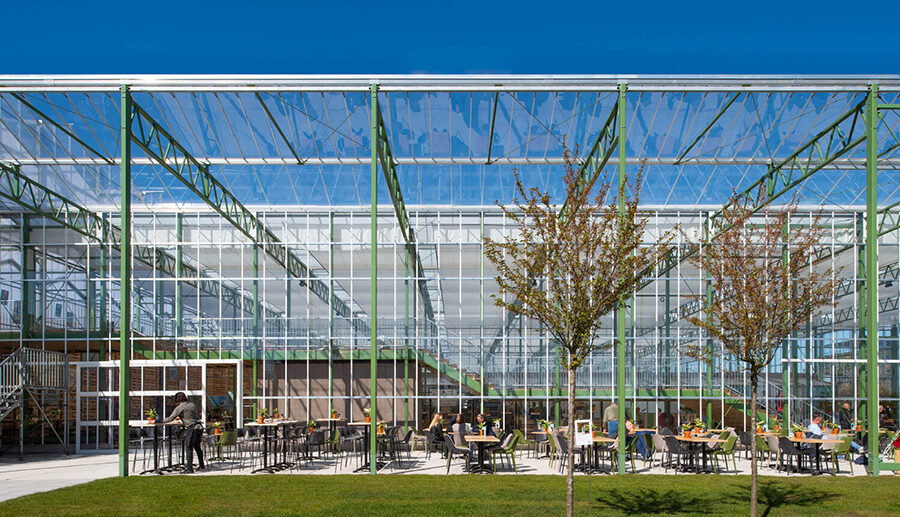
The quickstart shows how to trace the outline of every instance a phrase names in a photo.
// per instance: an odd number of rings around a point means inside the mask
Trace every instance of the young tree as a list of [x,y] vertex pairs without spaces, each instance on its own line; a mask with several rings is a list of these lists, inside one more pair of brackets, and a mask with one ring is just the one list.
[[[817,224],[819,219],[798,221],[791,218],[796,212],[796,204],[792,202],[783,208],[766,212],[755,219],[744,198],[734,195],[709,230],[712,240],[689,260],[708,276],[716,294],[705,304],[700,317],[694,316],[685,319],[708,332],[709,337],[721,343],[721,348],[694,344],[688,346],[687,354],[708,362],[721,354],[742,361],[749,375],[750,389],[751,432],[755,433],[757,423],[759,374],[772,362],[779,347],[792,332],[806,325],[819,308],[833,302],[835,284],[833,270],[812,265],[814,249],[825,230]],[[757,451],[755,438],[751,443],[751,515],[757,515],[758,489]]]
[[[623,185],[624,209],[620,209],[617,198],[611,195],[611,186],[598,170],[583,178],[570,154],[565,152],[565,179],[566,197],[563,209],[553,203],[550,193],[536,188],[526,189],[516,170],[514,209],[498,203],[507,217],[517,229],[516,233],[501,240],[484,239],[486,257],[497,267],[497,281],[500,293],[509,295],[518,301],[505,301],[502,296],[493,296],[495,304],[515,313],[541,322],[564,352],[561,361],[568,374],[568,443],[574,443],[575,372],[591,352],[612,345],[596,341],[595,336],[603,316],[611,312],[632,293],[639,280],[637,273],[652,265],[671,239],[669,234],[659,243],[647,246],[642,245],[647,218],[638,214],[638,179]],[[572,516],[574,504],[574,450],[569,446],[567,477],[567,515]]]

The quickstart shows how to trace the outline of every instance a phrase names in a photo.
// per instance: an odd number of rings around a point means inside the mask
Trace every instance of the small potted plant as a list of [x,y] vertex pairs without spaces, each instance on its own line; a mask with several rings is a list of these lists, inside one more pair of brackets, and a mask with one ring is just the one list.
[[257,423],[259,424],[263,424],[265,420],[268,415],[268,410],[267,408],[263,408],[259,410],[257,417]]
[[279,408],[275,407],[273,411],[273,418],[277,420],[280,418],[280,412]]
[[690,422],[686,422],[681,426],[685,438],[689,438],[691,435],[691,431],[694,425]]
[[311,433],[313,432],[315,428],[317,423],[316,420],[312,419],[311,418],[308,422],[309,432]]
[[831,434],[835,435],[839,434],[840,429],[839,425],[838,425],[833,422],[827,422],[824,424],[824,428],[829,429],[830,429],[831,433]]
[[497,429],[498,430],[494,432],[500,435],[500,431],[499,430],[501,425],[501,421],[500,419],[497,419],[493,420],[493,425],[495,429]]
[[761,423],[758,424],[757,433],[759,434],[763,434],[766,430],[766,426]]
[[334,408],[332,408],[330,412],[330,414],[332,419],[336,419],[340,416],[339,415],[338,411]]
[[775,420],[774,423],[774,431],[777,432],[780,430],[780,422],[777,420]]
[[862,430],[863,422],[861,419],[856,419],[858,420],[854,420],[852,425],[853,425],[856,431],[860,431]]
[[158,414],[155,408],[151,408],[145,412],[145,414],[147,418],[147,423],[151,425],[154,425],[156,421]]
[[377,427],[377,434],[384,434],[385,432],[385,424],[378,424]]
[[217,421],[213,424],[214,432],[214,436],[218,436],[222,434],[222,422]]
[[696,418],[693,422],[694,429],[694,433],[696,434],[700,434],[704,431],[705,427],[705,424],[702,419],[698,418]]
[[791,432],[794,434],[795,438],[800,439],[803,437],[803,427],[797,424],[793,424],[792,426],[791,424]]
[[365,418],[365,422],[370,424],[371,420],[371,408],[364,408],[363,411]]

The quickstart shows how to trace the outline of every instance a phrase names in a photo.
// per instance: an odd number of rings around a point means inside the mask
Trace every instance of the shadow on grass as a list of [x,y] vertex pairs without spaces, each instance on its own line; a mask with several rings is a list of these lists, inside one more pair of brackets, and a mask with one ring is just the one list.
[[632,490],[602,491],[596,500],[602,508],[616,510],[624,514],[637,514],[676,513],[701,514],[713,510],[714,497],[700,497],[675,490],[657,490],[646,488],[639,488]]
[[[775,481],[759,483],[758,501],[761,517],[767,517],[772,510],[787,506],[802,507],[814,507],[829,499],[834,498],[838,495],[806,484],[801,485],[791,484]],[[744,503],[749,505],[750,493],[749,482],[747,486],[736,487],[730,495],[731,500],[737,503]],[[809,513],[814,513],[815,508],[809,508]]]

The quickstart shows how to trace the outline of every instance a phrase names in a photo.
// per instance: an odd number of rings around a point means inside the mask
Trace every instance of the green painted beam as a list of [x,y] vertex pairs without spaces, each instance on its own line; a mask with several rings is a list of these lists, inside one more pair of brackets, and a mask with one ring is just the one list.
[[370,206],[370,233],[371,237],[370,264],[370,358],[370,398],[371,424],[369,430],[369,456],[370,474],[377,474],[377,424],[378,420],[377,395],[377,361],[375,357],[377,352],[377,282],[378,278],[377,267],[378,250],[377,219],[377,177],[379,154],[379,124],[380,114],[378,104],[378,85],[374,83],[371,86],[370,100],[371,114],[371,133]]
[[[728,109],[737,99],[741,94],[741,92],[735,92],[733,96],[730,99],[726,101],[724,105],[711,120],[679,155],[673,163],[673,165],[679,165],[688,153],[724,114]],[[726,98],[728,98],[728,94],[726,94]],[[749,92],[747,95],[751,95]]]
[[879,427],[878,400],[878,313],[874,308],[878,306],[878,268],[877,173],[877,154],[878,149],[877,128],[878,118],[877,99],[878,85],[874,84],[870,86],[865,105],[866,175],[865,278],[865,301],[866,359],[867,363],[866,374],[866,402],[868,434],[868,442],[867,449],[873,453],[869,455],[868,469],[873,476],[879,475],[879,462],[878,431]]
[[[148,157],[157,163],[203,200],[226,220],[264,250],[270,257],[303,285],[308,284],[309,289],[325,303],[329,303],[329,286],[312,273],[304,262],[292,251],[251,211],[244,206],[209,170],[208,166],[201,163],[192,155],[161,125],[155,120],[137,103],[133,103],[131,113],[134,128],[131,140],[145,152]],[[338,315],[351,320],[352,312],[349,305],[332,293],[331,305]],[[368,325],[362,320],[352,318],[354,329],[359,333],[368,333]]]
[[[84,207],[25,175],[16,164],[11,166],[0,164],[0,195],[33,212],[101,244],[109,244],[111,248],[121,253],[121,228],[102,216]],[[195,267],[184,264],[178,269],[180,246],[174,256],[162,248],[134,244],[132,248],[134,260],[173,278],[182,278],[185,283],[194,287],[216,299],[220,297],[227,303],[240,305],[241,298],[248,306],[253,301],[248,294],[224,284],[218,279],[209,278]],[[277,317],[278,313],[267,307],[262,307],[270,317]]]
[[423,265],[417,249],[415,233],[410,225],[408,211],[404,202],[396,167],[391,150],[388,132],[384,122],[377,94],[373,94],[373,111],[376,123],[373,135],[377,159],[380,164],[389,192],[400,229],[406,243],[406,249],[412,259],[413,271],[423,304],[426,323],[433,325],[435,320],[433,307],[428,290]]
[[119,416],[118,436],[119,450],[119,477],[127,477],[129,472],[129,444],[130,392],[131,322],[131,258],[132,254],[131,241],[131,223],[132,219],[131,198],[131,121],[129,114],[132,100],[128,87],[123,85],[120,90],[120,134],[121,150],[120,183],[121,198],[120,205],[120,224],[121,228],[120,247],[120,326],[119,401],[118,408]]
[[[619,435],[623,437],[626,418],[625,408],[626,394],[626,363],[625,359],[626,349],[626,309],[627,301],[622,299],[615,314],[616,322],[616,390],[618,410]],[[618,128],[617,134],[618,162],[618,209],[620,218],[625,212],[625,188],[627,175],[626,160],[626,96],[627,84],[621,83],[618,88],[617,116]],[[619,474],[626,474],[626,456],[624,443],[619,444],[617,465]]]

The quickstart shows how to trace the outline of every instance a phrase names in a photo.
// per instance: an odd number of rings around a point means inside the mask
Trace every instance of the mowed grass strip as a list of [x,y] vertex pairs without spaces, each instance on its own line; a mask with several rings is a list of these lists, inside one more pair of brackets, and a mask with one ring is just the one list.
[[[38,515],[49,517],[60,515],[320,515],[357,517],[379,515],[455,516],[468,514],[477,515],[553,516],[565,513],[565,478],[560,476],[364,476],[257,475],[253,476],[176,476],[112,478],[20,498],[0,503],[0,515]],[[735,515],[748,513],[749,476],[663,475],[599,476],[588,477],[576,477],[576,513],[598,515]],[[760,509],[768,515],[826,516],[833,515],[900,515],[900,478],[889,475],[877,478],[837,478],[827,477],[761,478]]]

